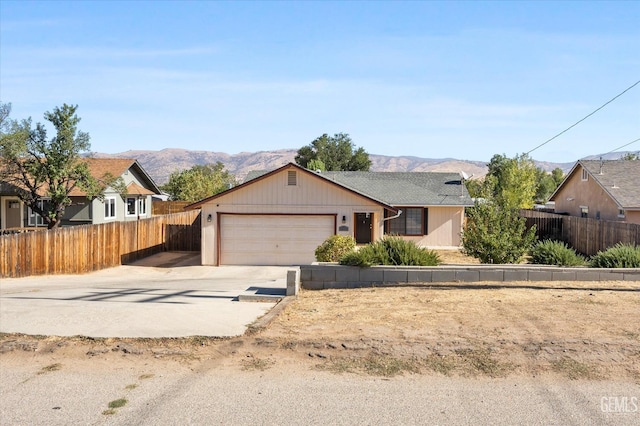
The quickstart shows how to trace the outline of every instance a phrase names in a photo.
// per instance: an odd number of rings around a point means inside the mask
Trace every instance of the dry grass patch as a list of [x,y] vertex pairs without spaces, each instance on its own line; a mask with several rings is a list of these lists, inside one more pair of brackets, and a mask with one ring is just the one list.
[[[330,371],[382,375],[390,375],[421,371],[449,375],[500,377],[516,374],[535,374],[543,372],[577,378],[595,378],[598,371],[606,371],[609,377],[632,378],[640,372],[637,355],[640,351],[640,335],[626,324],[640,324],[640,282],[555,282],[473,283],[441,283],[416,286],[310,291],[305,291],[260,334],[260,338],[284,343],[278,349],[287,351],[288,356],[302,356],[309,342],[316,342],[327,359],[320,368]],[[559,356],[568,353],[583,362],[557,361]],[[319,361],[313,357],[314,366]]]
[[275,363],[275,361],[270,359],[255,357],[249,354],[246,358],[241,361],[242,369],[246,371],[264,371],[272,367]]
[[585,363],[583,363],[567,357],[552,363],[553,370],[564,375],[571,380],[586,379],[596,379],[600,378],[600,374],[598,372],[596,367]]
[[51,372],[57,371],[61,369],[63,364],[57,363],[43,367],[37,374],[40,375],[45,374]]
[[429,370],[446,376],[450,376],[457,369],[457,364],[453,358],[436,354],[431,354],[422,360],[422,365],[426,367]]
[[479,260],[473,257],[464,254],[458,249],[453,250],[434,250],[438,255],[443,265],[444,264],[478,264],[481,262]]
[[329,371],[335,373],[353,373],[387,377],[392,377],[406,373],[419,373],[421,369],[421,364],[419,360],[415,359],[411,359],[407,360],[396,357],[385,355],[371,355],[362,358],[356,357],[344,357],[332,359],[322,364],[315,366],[319,369]]
[[489,351],[485,349],[463,349],[455,351],[461,358],[461,365],[468,374],[488,376],[493,378],[506,376],[512,370],[511,365],[499,361],[492,357]]

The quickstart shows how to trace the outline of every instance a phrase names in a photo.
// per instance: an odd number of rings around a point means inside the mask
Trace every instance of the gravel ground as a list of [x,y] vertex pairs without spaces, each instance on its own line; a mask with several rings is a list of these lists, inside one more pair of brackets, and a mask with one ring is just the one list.
[[[636,401],[640,394],[637,384],[616,382],[570,381],[519,378],[491,379],[449,378],[438,376],[410,375],[390,379],[349,374],[337,375],[325,372],[281,368],[247,371],[222,365],[217,360],[188,366],[162,362],[148,365],[131,365],[124,362],[101,365],[83,362],[60,366],[59,370],[43,372],[34,365],[3,367],[0,388],[2,396],[1,424],[57,425],[80,424],[156,425],[183,424],[459,424],[637,425],[640,420]],[[109,410],[109,402],[126,399],[122,407]]]

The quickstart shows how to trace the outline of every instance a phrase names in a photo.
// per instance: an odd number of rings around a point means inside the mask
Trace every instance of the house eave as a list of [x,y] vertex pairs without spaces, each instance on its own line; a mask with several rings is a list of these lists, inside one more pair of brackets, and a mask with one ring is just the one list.
[[289,168],[293,168],[321,180],[331,185],[366,199],[379,205],[390,212],[397,213],[399,210],[390,204],[362,193],[340,183],[332,180],[324,176],[294,163],[289,163],[274,170],[229,189],[184,207],[184,210],[191,210],[199,208],[203,205],[213,201],[235,191],[240,190],[261,180],[266,179]]

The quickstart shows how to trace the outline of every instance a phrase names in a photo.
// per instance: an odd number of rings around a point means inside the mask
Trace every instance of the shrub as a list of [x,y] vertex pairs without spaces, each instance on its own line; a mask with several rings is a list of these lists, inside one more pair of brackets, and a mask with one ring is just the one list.
[[466,228],[462,234],[462,252],[478,259],[483,263],[494,264],[519,263],[525,254],[529,250],[536,239],[535,228],[526,229],[525,219],[519,216],[519,210],[500,206],[491,200],[483,203],[478,203],[468,210],[468,220]]
[[412,241],[404,240],[398,237],[386,237],[381,240],[374,242],[347,254],[340,260],[340,264],[352,266],[393,265],[416,266],[436,266],[441,263],[439,256],[435,251],[430,250],[419,247]]
[[604,251],[600,251],[590,259],[589,266],[596,268],[640,268],[640,246],[619,243]]
[[354,250],[356,246],[356,240],[351,236],[333,235],[328,238],[319,246],[315,249],[315,257],[318,262],[337,262],[347,253]]
[[568,266],[583,266],[586,262],[583,256],[576,253],[574,249],[571,248],[563,242],[549,240],[545,240],[535,244],[531,251],[531,263],[547,265]]

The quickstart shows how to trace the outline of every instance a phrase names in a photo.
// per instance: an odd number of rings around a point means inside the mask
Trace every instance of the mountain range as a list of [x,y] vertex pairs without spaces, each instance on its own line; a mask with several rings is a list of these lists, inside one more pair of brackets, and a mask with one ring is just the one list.
[[[131,150],[114,154],[96,153],[94,157],[101,158],[110,157],[136,159],[155,181],[159,185],[167,183],[172,172],[188,169],[195,165],[211,164],[220,161],[230,173],[234,174],[237,180],[241,182],[250,170],[267,170],[274,169],[293,161],[298,150],[292,149],[283,149],[270,151],[250,152],[243,152],[236,154],[229,154],[221,152],[201,151],[195,151],[184,149],[168,148],[157,151],[149,150]],[[481,177],[487,173],[487,163],[480,161],[461,160],[452,158],[440,159],[433,159],[408,156],[389,156],[370,154],[369,156],[372,162],[371,171],[404,172],[424,172],[428,171],[441,172],[465,172],[468,176]],[[535,161],[536,166],[548,171],[559,167],[566,173],[575,163],[560,163]],[[604,159],[611,159],[620,158],[620,153],[615,153],[615,157]],[[588,158],[599,159],[600,155]]]

